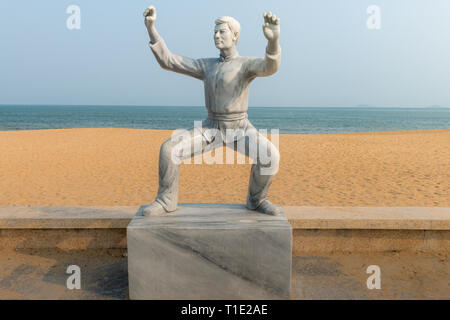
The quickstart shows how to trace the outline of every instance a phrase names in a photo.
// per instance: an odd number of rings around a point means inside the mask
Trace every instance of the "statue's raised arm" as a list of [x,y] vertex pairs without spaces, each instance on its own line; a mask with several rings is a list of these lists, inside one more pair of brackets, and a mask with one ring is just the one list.
[[159,35],[155,28],[156,16],[156,10],[154,6],[148,6],[150,7],[146,8],[143,14],[144,18],[144,22],[148,32],[150,38],[150,42],[153,44],[157,42],[159,39]]
[[263,15],[264,18],[263,31],[265,37],[268,41],[265,58],[254,59],[250,61],[248,68],[249,73],[250,77],[261,77],[268,76],[274,74],[278,70],[280,66],[281,50],[279,43],[280,29],[280,19],[275,16],[272,12],[268,12]]
[[263,29],[264,35],[268,41],[267,51],[271,54],[275,54],[279,53],[280,49],[278,40],[280,35],[280,19],[276,17],[277,16],[271,13],[273,12],[269,12],[264,14],[264,22]]
[[168,70],[183,74],[202,80],[204,76],[203,68],[200,61],[198,60],[174,54],[168,49],[164,41],[157,31],[155,26],[156,18],[156,10],[154,6],[149,6],[144,12],[144,22],[147,29],[150,40],[150,44],[149,45],[155,56],[155,57],[162,68]]

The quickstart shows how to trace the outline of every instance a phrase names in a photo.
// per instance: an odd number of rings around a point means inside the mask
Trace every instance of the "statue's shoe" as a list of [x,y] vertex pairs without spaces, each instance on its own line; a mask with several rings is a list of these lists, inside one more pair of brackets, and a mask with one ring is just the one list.
[[279,215],[281,214],[281,210],[280,207],[273,204],[268,200],[264,200],[255,210],[261,213],[269,215]]
[[160,216],[164,215],[168,213],[162,206],[161,204],[156,201],[147,206],[148,207],[143,208],[142,212],[143,216],[149,217],[152,216]]

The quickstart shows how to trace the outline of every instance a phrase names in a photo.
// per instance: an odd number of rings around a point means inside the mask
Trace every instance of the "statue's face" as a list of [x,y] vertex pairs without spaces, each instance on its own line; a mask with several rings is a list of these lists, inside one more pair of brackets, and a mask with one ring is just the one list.
[[214,33],[214,39],[216,48],[220,50],[223,49],[228,49],[234,46],[235,45],[235,41],[234,39],[235,37],[233,33],[230,29],[228,25],[229,24],[224,23],[223,24],[217,25],[215,26]]

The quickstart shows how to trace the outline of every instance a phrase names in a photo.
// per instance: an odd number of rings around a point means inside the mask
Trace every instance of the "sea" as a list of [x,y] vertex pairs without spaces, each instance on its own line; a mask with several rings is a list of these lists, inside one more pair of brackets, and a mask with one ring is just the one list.
[[[254,126],[259,129],[267,129],[268,134],[272,129],[278,129],[280,133],[298,133],[302,134],[370,132],[438,129],[450,129],[450,108],[441,107],[413,108],[400,107],[396,108],[364,107],[250,107],[248,111],[249,119]],[[53,129],[70,128],[128,128],[173,130],[194,127],[194,121],[199,121],[206,118],[207,113],[204,107],[182,106],[106,106],[22,105],[0,105],[0,131]]]

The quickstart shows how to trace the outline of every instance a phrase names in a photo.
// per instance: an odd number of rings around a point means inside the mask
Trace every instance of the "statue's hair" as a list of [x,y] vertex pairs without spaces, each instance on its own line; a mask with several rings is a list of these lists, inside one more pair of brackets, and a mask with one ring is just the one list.
[[223,16],[215,20],[215,24],[218,25],[226,23],[231,31],[235,36],[236,38],[236,45],[239,39],[240,31],[240,24],[237,20],[232,17],[228,16]]

